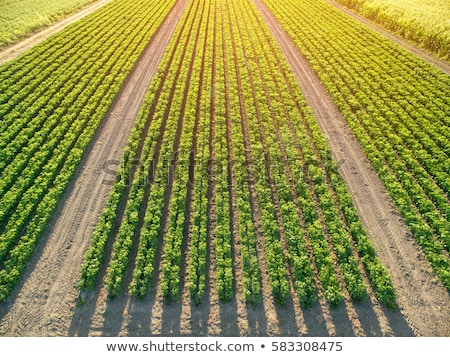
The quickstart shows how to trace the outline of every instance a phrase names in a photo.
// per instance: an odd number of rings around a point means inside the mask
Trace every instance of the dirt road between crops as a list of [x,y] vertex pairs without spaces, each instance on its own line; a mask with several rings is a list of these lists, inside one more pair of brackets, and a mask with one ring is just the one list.
[[[0,335],[19,336],[36,336],[67,335],[71,319],[74,313],[76,299],[78,292],[76,285],[79,278],[80,267],[85,253],[89,245],[91,233],[106,202],[111,184],[114,179],[109,170],[117,169],[117,164],[120,160],[130,132],[148,87],[188,0],[179,0],[145,50],[120,92],[89,148],[86,156],[80,165],[73,182],[68,189],[48,230],[40,242],[19,286],[8,300],[0,306]],[[112,163],[104,170],[105,161]]]
[[416,335],[431,336],[450,336],[450,300],[448,292],[442,285],[411,235],[385,190],[382,183],[371,166],[353,134],[320,81],[306,60],[297,49],[289,36],[265,6],[261,0],[253,0],[280,46],[292,69],[309,104],[312,108],[322,130],[331,148],[333,156],[340,165],[340,172],[348,186],[365,227],[375,246],[378,254],[384,265],[388,268],[397,291],[400,311]]
[[49,37],[55,33],[63,29],[69,25],[93,12],[112,0],[98,0],[79,11],[58,21],[42,30],[36,33],[31,35],[23,40],[0,51],[0,65],[9,61],[17,57],[35,45]]

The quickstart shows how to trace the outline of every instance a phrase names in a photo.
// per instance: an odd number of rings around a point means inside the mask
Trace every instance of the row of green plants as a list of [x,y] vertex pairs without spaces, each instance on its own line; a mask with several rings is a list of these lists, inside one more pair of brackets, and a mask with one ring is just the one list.
[[[201,44],[204,48],[202,60],[199,66],[201,70],[198,79],[198,97],[195,109],[196,123],[189,165],[189,183],[193,188],[192,203],[189,209],[191,217],[189,236],[189,260],[188,265],[189,273],[188,281],[191,298],[196,303],[200,303],[205,295],[207,276],[207,263],[210,246],[209,241],[213,234],[210,230],[212,215],[209,196],[212,183],[211,179],[212,171],[210,158],[214,161],[214,153],[213,149],[214,141],[211,131],[214,115],[213,111],[214,99],[211,89],[215,81],[212,77],[215,22],[215,10],[213,4],[207,3],[208,7],[205,11],[206,20],[202,25],[201,29],[204,33]],[[219,273],[218,283],[222,283],[224,279]]]
[[[147,43],[167,14],[171,7],[170,3],[161,2],[150,12],[141,11],[149,4],[115,1],[27,52],[24,56],[0,67],[1,89],[0,102],[2,117],[1,127],[2,145],[0,153],[1,163],[0,258],[0,300],[5,300],[17,283],[26,264],[31,257],[37,243],[45,230],[62,194],[70,181],[88,145],[107,112],[127,75]],[[127,31],[122,30],[126,23]]]
[[[343,298],[341,279],[344,283],[352,299],[359,300],[367,295],[358,264],[359,257],[346,222],[341,204],[337,198],[345,187],[340,181],[341,192],[334,192],[329,178],[327,182],[328,168],[337,170],[328,148],[314,118],[299,92],[298,87],[280,54],[261,18],[255,15],[255,8],[239,23],[260,23],[256,33],[265,33],[265,41],[253,39],[255,29],[247,29],[248,43],[252,44],[253,56],[249,55],[246,59],[252,84],[256,112],[254,118],[259,120],[247,121],[254,127],[250,132],[254,137],[255,158],[265,157],[267,174],[272,186],[273,196],[277,196],[286,237],[288,250],[287,255],[296,279],[295,283],[301,302],[309,306],[315,299],[315,289],[311,266],[315,264],[319,281],[323,288],[326,299],[333,305],[337,305]],[[372,248],[372,255],[367,258],[377,270],[376,278],[372,282],[375,290],[380,300],[392,306],[395,302],[395,295],[389,276],[376,257]],[[309,250],[313,252],[309,258],[304,240],[308,242]],[[270,197],[269,192],[261,190],[261,196]],[[267,207],[271,207],[272,203],[259,199]],[[294,195],[298,197],[296,210],[293,198]],[[371,247],[366,235],[365,244]],[[284,69],[284,75],[278,71],[280,67]],[[262,151],[260,142],[266,143]],[[266,215],[267,223],[272,215]],[[263,172],[265,168],[261,166],[259,171]],[[259,48],[254,46],[259,42]],[[245,50],[246,54],[252,52]]]
[[[295,107],[291,96],[292,88],[288,87],[286,80],[277,76],[278,69],[274,64],[279,65],[280,55],[261,19],[252,8],[250,15],[259,26],[258,30],[265,35],[263,40],[260,36],[253,46],[253,55],[248,61],[249,67],[253,73],[253,88],[259,89],[260,96],[265,97],[264,101],[258,100],[258,121],[253,124],[255,134],[259,129],[261,140],[265,143],[264,154],[266,158],[267,175],[272,177],[272,189],[277,197],[284,224],[285,234],[284,238],[287,242],[289,260],[295,264],[293,268],[296,288],[301,302],[309,306],[316,298],[316,290],[312,267],[316,267],[318,279],[323,288],[326,300],[336,306],[344,298],[338,279],[338,272],[335,268],[326,232],[327,228],[326,223],[319,220],[320,209],[315,201],[313,188],[309,183],[308,170],[314,169],[319,176],[322,172],[316,166],[319,161],[316,154],[306,144],[309,140],[307,136],[302,139],[306,146],[301,150],[296,150],[294,136],[289,125],[295,116],[301,117],[305,115],[306,106]],[[247,29],[247,35],[250,40],[253,36]],[[302,207],[303,200],[310,203]],[[312,256],[308,257],[308,249],[312,252]],[[294,195],[299,198],[294,202]],[[258,135],[254,141],[257,143]],[[257,97],[259,93],[253,93]]]
[[233,220],[237,222],[238,237],[243,274],[243,292],[245,301],[251,304],[259,302],[262,298],[262,292],[260,264],[261,252],[258,248],[258,242],[256,233],[254,212],[251,202],[251,193],[249,189],[249,182],[250,172],[244,144],[245,140],[241,124],[241,117],[244,110],[239,96],[240,90],[240,84],[237,79],[238,55],[234,48],[233,25],[230,20],[229,8],[225,2],[219,3],[220,8],[222,32],[222,42],[223,63],[220,63],[220,70],[218,74],[224,71],[226,133],[228,142],[226,146],[230,148],[228,157],[230,168],[231,182],[230,189],[234,191],[236,198],[235,206],[237,212],[233,214]]
[[[173,181],[168,213],[168,228],[164,236],[162,279],[162,291],[167,300],[179,300],[182,274],[182,260],[187,255],[191,261],[186,263],[190,270],[194,267],[200,273],[194,277],[189,273],[191,295],[196,303],[201,296],[204,288],[195,285],[202,284],[197,278],[202,280],[204,285],[204,264],[200,263],[198,259],[206,259],[206,247],[202,248],[203,254],[197,251],[199,247],[195,245],[199,233],[196,228],[204,230],[204,226],[199,227],[198,217],[207,218],[206,211],[192,212],[194,220],[194,225],[192,230],[190,251],[183,243],[187,235],[186,231],[189,225],[186,219],[189,214],[187,203],[188,186],[190,182],[189,173],[191,151],[197,157],[203,150],[197,146],[202,144],[202,135],[197,128],[202,124],[202,108],[201,104],[204,84],[204,69],[205,44],[209,19],[209,1],[200,2],[199,16],[194,17],[194,25],[197,36],[193,36],[191,42],[186,44],[191,50],[191,66],[182,68],[186,71],[186,77],[179,81],[185,86],[180,94],[179,103],[175,103],[175,107],[181,109],[180,116],[184,121],[182,127],[177,128],[182,132],[177,137],[176,146],[173,151],[175,155]],[[201,198],[201,191],[196,189],[203,183],[194,181],[194,191],[195,199],[192,209],[196,206],[197,198]],[[206,236],[200,238],[199,245],[206,244]],[[194,174],[194,179],[199,177]]]
[[[291,179],[302,206],[306,226],[310,225],[313,237],[317,236],[315,228],[320,226],[317,221],[318,213],[324,218],[325,228],[341,270],[350,297],[355,300],[362,300],[366,295],[366,288],[363,283],[361,275],[362,271],[358,271],[358,260],[362,262],[377,297],[382,302],[391,307],[395,305],[396,295],[389,274],[376,255],[369,237],[363,228],[350,194],[344,181],[338,172],[337,166],[330,153],[329,147],[315,118],[298,89],[298,84],[289,67],[280,54],[266,29],[266,39],[272,49],[272,56],[268,58],[269,63],[278,63],[279,71],[272,71],[272,75],[276,85],[276,89],[268,92],[273,93],[279,93],[283,106],[281,111],[279,106],[274,106],[276,122],[279,127],[288,126],[280,135],[279,142],[284,143],[284,150],[291,174]],[[296,157],[295,150],[306,164],[302,167],[295,165]],[[310,204],[315,198],[318,209],[315,213]],[[289,90],[280,89],[278,83],[287,83]],[[330,287],[331,295],[338,290],[331,283]],[[289,117],[288,125],[278,118]],[[307,181],[311,186],[311,194],[307,194]],[[297,109],[302,115],[297,115],[293,107]],[[285,185],[277,185],[281,190]],[[336,303],[340,300],[338,293]],[[290,203],[288,198],[285,202]]]
[[446,60],[450,60],[450,37],[448,23],[448,19],[450,16],[450,8],[446,0],[391,0],[387,2],[382,0],[334,0],[363,16],[381,25],[406,39],[439,56]]
[[[263,144],[258,135],[258,104],[264,97],[260,97],[257,102],[253,94],[256,89],[252,79],[252,72],[248,69],[250,62],[248,55],[251,50],[252,39],[244,37],[244,32],[241,28],[244,21],[249,21],[249,19],[241,17],[243,9],[234,2],[229,2],[229,22],[235,61],[235,68],[238,86],[241,90],[239,96],[241,115],[235,119],[232,124],[243,130],[244,147],[248,154],[247,159],[249,168],[249,184],[256,194],[253,205],[255,214],[260,214],[261,224],[264,236],[265,256],[267,263],[267,271],[272,289],[272,293],[277,303],[283,304],[285,300],[289,295],[289,285],[280,237],[280,229],[275,212],[275,208],[272,198],[271,187],[267,180],[266,159],[264,155]],[[241,16],[237,16],[238,11]]]
[[[266,4],[286,30],[317,73],[354,133],[397,206],[414,236],[422,247],[428,259],[445,286],[450,287],[449,261],[448,253],[450,234],[449,207],[449,140],[445,133],[448,127],[449,93],[449,77],[398,47],[386,39],[355,21],[326,3],[309,1],[295,2],[266,0]],[[322,14],[328,14],[325,21]]]
[[234,295],[233,252],[234,247],[232,231],[233,229],[231,189],[232,182],[230,160],[232,156],[230,139],[227,133],[227,118],[229,114],[227,109],[226,86],[224,63],[224,31],[222,18],[223,14],[220,7],[216,5],[214,9],[214,20],[212,34],[212,42],[215,44],[212,49],[211,78],[210,88],[211,94],[212,123],[211,140],[214,144],[210,151],[211,155],[210,176],[215,197],[211,199],[215,208],[215,231],[214,252],[216,268],[216,277],[218,296],[223,301],[230,301]]
[[[189,152],[185,147],[181,147],[180,135],[186,130],[194,130],[195,119],[186,108],[187,101],[183,100],[190,87],[186,83],[187,79],[192,77],[192,67],[195,62],[195,48],[199,33],[197,24],[202,20],[197,18],[201,11],[200,4],[190,4],[186,10],[176,31],[179,41],[171,43],[175,65],[167,68],[172,87],[164,86],[161,91],[161,95],[158,101],[158,107],[168,123],[157,133],[148,132],[152,135],[162,136],[160,147],[153,158],[154,176],[147,200],[148,204],[145,213],[143,226],[139,236],[139,243],[135,266],[133,272],[133,279],[130,286],[131,293],[143,298],[147,295],[149,287],[153,279],[153,273],[156,262],[156,252],[161,252],[166,228],[163,211],[168,218],[172,208],[171,221],[172,225],[179,225],[182,231],[185,226],[185,201],[181,199],[177,200],[178,207],[173,206],[166,209],[166,196],[168,201],[175,195],[173,182],[178,178],[179,172],[177,167],[180,161],[179,155],[182,150]],[[165,281],[161,283],[165,297],[170,299],[171,294],[179,294],[180,274],[174,275],[175,269],[171,269],[166,266]],[[181,245],[177,252],[171,251],[172,246],[167,246],[168,256],[175,259],[182,256]],[[175,243],[180,244],[182,240],[182,235]],[[170,90],[170,96],[163,94]],[[169,279],[172,273],[175,280]],[[161,256],[164,265],[165,256]],[[181,163],[182,168],[187,163]],[[182,264],[178,264],[179,269]],[[169,244],[173,244],[172,240]]]
[[[389,276],[378,260],[370,241],[363,229],[349,194],[312,113],[302,96],[295,80],[263,21],[250,2],[204,0],[188,5],[163,60],[132,133],[108,203],[96,229],[82,269],[81,289],[91,290],[98,280],[102,262],[107,265],[105,283],[111,298],[122,292],[126,270],[134,269],[128,290],[142,299],[147,295],[152,281],[158,275],[164,297],[171,301],[180,299],[180,289],[186,282],[193,303],[201,303],[204,297],[210,267],[214,267],[216,288],[220,299],[227,302],[240,292],[248,304],[260,302],[266,273],[275,302],[283,304],[294,288],[305,307],[313,304],[320,289],[330,304],[337,305],[345,298],[345,289],[353,300],[361,300],[368,294],[363,278],[367,276],[380,301],[393,305],[396,297]],[[108,241],[112,244],[111,260],[105,263],[105,248]],[[120,204],[126,208],[118,215]],[[126,188],[124,178],[132,185]],[[243,281],[236,281],[237,273]]]
[[0,5],[0,13],[2,13],[2,21],[0,24],[0,48],[4,48],[9,45],[16,43],[23,38],[43,28],[52,24],[56,21],[79,10],[93,2],[95,0],[47,0],[43,1],[25,0],[15,1],[2,2]]
[[[98,279],[102,264],[109,263],[106,279],[107,290],[112,298],[122,290],[124,276],[129,263],[131,246],[136,235],[140,238],[135,260],[135,265],[130,291],[140,298],[144,297],[151,281],[158,239],[160,234],[164,198],[172,156],[172,150],[179,121],[179,109],[172,104],[175,99],[179,105],[183,94],[178,83],[186,76],[185,70],[181,73],[179,69],[189,54],[183,44],[190,41],[193,26],[185,14],[177,28],[163,58],[156,75],[152,81],[135,125],[129,138],[121,164],[107,204],[93,233],[91,246],[87,252],[81,269],[80,290],[93,290]],[[111,262],[105,262],[106,246],[109,240],[113,240],[113,249]],[[120,204],[126,205],[123,214],[118,214]],[[140,227],[140,212],[143,212],[142,227]],[[193,11],[191,6],[189,13]]]

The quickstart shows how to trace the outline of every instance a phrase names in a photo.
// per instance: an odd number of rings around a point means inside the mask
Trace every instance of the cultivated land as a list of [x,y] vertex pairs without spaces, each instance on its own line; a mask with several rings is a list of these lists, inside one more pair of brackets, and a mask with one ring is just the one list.
[[444,0],[417,0],[413,1],[409,0],[333,0],[380,24],[390,30],[409,40],[423,48],[444,58],[449,60],[450,42],[450,5],[448,1]]
[[413,54],[423,59],[428,63],[432,64],[442,71],[448,75],[450,75],[450,63],[446,60],[440,58],[435,55],[429,53],[418,47],[414,45],[409,41],[404,38],[389,31],[384,27],[380,24],[375,22],[352,11],[348,9],[344,6],[337,2],[332,0],[326,0],[329,4],[339,9],[343,12],[352,17],[353,17],[367,26],[382,34],[384,36],[399,44],[402,48],[406,49]]
[[37,31],[51,24],[67,15],[88,5],[95,0],[24,0],[14,0],[10,1],[2,1],[0,4],[0,49],[15,43],[32,33]]
[[99,0],[79,11],[49,25],[45,29],[30,35],[24,39],[7,47],[0,52],[0,64],[8,62],[24,53],[26,51],[30,49],[35,45],[68,26],[76,21],[81,19],[104,5],[111,0]]
[[[138,60],[99,127],[47,227],[17,287],[0,308],[2,318],[0,330],[3,335],[219,335],[224,336],[249,335],[448,336],[450,316],[448,294],[375,173],[341,113],[306,60],[295,46],[297,40],[282,29],[283,18],[274,8],[271,14],[263,1],[205,1],[178,1]],[[394,311],[385,306],[391,305],[390,276],[398,297]],[[309,57],[319,74],[317,59]],[[13,266],[8,259],[2,269]],[[437,208],[446,206],[447,197]]]

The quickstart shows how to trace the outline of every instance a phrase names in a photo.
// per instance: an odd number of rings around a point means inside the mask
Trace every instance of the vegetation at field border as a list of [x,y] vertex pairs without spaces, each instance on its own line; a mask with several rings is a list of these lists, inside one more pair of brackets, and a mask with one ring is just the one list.
[[4,1],[0,3],[0,49],[12,44],[16,43],[25,37],[51,24],[67,15],[79,10],[96,0],[20,0],[12,1]]
[[447,0],[392,0],[388,1],[372,0],[333,0],[355,11],[365,17],[376,22],[404,38],[446,60],[450,60],[450,6]]

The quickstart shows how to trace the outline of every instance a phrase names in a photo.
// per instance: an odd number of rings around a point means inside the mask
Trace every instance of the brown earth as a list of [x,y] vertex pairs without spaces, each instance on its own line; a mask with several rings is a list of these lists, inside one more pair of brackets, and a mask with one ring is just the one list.
[[85,297],[85,304],[77,307],[79,269],[90,240],[90,236],[108,196],[110,185],[105,181],[112,178],[101,168],[106,160],[120,160],[123,149],[147,88],[188,0],[180,0],[145,51],[123,88],[87,152],[73,182],[67,191],[49,230],[41,240],[20,284],[6,302],[0,305],[0,336],[204,336],[261,336],[270,335],[293,336],[303,335],[316,336],[450,336],[450,301],[448,293],[440,283],[398,214],[379,180],[344,121],[316,76],[287,35],[259,0],[254,1],[283,51],[300,83],[303,93],[314,111],[327,138],[335,159],[341,163],[340,171],[348,185],[367,231],[372,239],[382,262],[389,270],[398,294],[398,309],[394,311],[385,308],[372,299],[353,304],[351,315],[345,305],[332,309],[318,303],[310,309],[300,309],[294,300],[288,300],[284,306],[276,306],[269,294],[265,294],[263,302],[254,306],[245,306],[239,297],[228,303],[219,302],[210,278],[209,297],[199,306],[191,305],[185,290],[179,303],[164,304],[160,289],[141,302],[124,294],[111,301],[103,287]]

